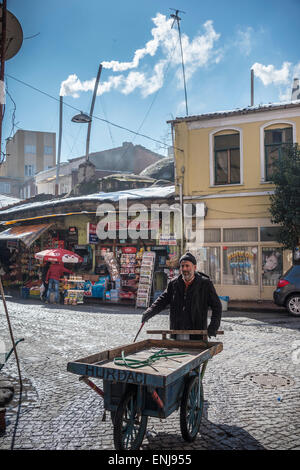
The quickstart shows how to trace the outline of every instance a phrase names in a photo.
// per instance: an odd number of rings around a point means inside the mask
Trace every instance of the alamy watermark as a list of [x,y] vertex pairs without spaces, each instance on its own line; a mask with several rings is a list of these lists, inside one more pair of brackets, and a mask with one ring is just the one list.
[[187,244],[194,244],[199,247],[204,243],[204,227],[205,203],[185,203],[182,208],[179,203],[169,204],[165,203],[161,204],[152,204],[148,206],[142,203],[135,203],[128,205],[128,198],[120,198],[117,205],[106,203],[100,204],[97,208],[97,215],[100,219],[97,225],[96,233],[99,240],[114,239],[130,239],[135,240],[139,238],[143,240],[162,238],[179,241],[184,238]]

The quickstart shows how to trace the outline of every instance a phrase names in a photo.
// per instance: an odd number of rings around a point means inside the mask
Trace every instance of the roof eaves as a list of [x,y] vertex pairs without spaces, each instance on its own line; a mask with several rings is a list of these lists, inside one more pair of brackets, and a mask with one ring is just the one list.
[[296,100],[298,101],[294,101],[282,103],[272,103],[264,105],[255,106],[251,106],[244,108],[239,108],[235,110],[225,111],[221,111],[217,112],[191,116],[183,117],[178,117],[173,120],[166,121],[169,123],[176,123],[196,121],[203,120],[216,119],[222,117],[238,115],[250,114],[258,112],[263,112],[273,110],[292,108],[300,107],[300,100]]

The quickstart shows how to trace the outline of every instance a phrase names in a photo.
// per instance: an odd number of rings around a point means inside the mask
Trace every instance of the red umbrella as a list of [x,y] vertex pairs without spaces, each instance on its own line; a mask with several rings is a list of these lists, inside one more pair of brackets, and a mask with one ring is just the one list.
[[52,248],[54,249],[49,249],[39,252],[34,255],[36,259],[47,261],[55,261],[65,263],[81,263],[83,260],[83,258],[71,251],[59,248]]

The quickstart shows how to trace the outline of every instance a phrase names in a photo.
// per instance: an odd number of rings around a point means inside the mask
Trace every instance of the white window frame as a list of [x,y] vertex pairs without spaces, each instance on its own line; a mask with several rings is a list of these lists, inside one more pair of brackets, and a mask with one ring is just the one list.
[[260,165],[261,179],[261,183],[267,183],[269,184],[273,182],[269,181],[266,181],[265,168],[265,152],[264,133],[266,129],[267,128],[273,125],[284,124],[284,125],[288,125],[292,127],[293,143],[297,142],[296,141],[296,123],[292,121],[282,120],[274,120],[266,123],[261,126],[260,127]]
[[[24,154],[27,155],[36,155],[36,145],[34,144],[25,144],[24,147]],[[33,150],[35,151],[32,151]]]
[[[25,176],[34,176],[35,174],[35,165],[31,164],[28,164],[24,165],[24,172]],[[29,173],[28,170],[29,166],[31,169],[31,170]],[[26,172],[26,166],[27,168],[27,175]]]
[[[53,155],[53,146],[51,145],[44,145],[44,155]],[[51,148],[51,152],[46,151],[46,149],[50,150]]]
[[[210,169],[210,186],[218,187],[239,186],[244,184],[243,175],[243,131],[240,127],[226,126],[225,127],[221,127],[214,130],[210,132],[209,137],[209,147]],[[221,185],[215,185],[214,158],[214,135],[222,131],[231,131],[229,130],[235,131],[239,133],[240,158],[240,183],[232,183]]]

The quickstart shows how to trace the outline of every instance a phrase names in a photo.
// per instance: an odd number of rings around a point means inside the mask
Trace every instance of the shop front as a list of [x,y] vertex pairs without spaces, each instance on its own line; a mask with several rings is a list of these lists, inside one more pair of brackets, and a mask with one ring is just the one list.
[[22,225],[14,226],[0,233],[0,259],[3,272],[2,277],[3,285],[11,289],[18,289],[23,296],[36,298],[40,298],[41,274],[41,265],[39,261],[35,259],[35,254],[44,248],[49,240],[49,231],[53,224],[36,224],[34,225]]
[[[157,297],[167,287],[167,283],[178,273],[179,248],[175,239],[161,241],[159,223],[154,226],[149,220],[147,227],[149,237],[145,237],[145,232],[143,232],[144,237],[132,238],[128,236],[124,238],[120,238],[118,222],[107,227],[107,239],[98,239],[96,231],[97,225],[93,223],[87,223],[87,241],[94,246],[94,275],[99,276],[97,280],[86,285],[86,291],[85,296],[87,301],[95,300],[113,303],[118,303],[134,305],[138,307],[147,307],[151,301]],[[131,219],[126,222],[126,227],[130,227]]]
[[262,220],[255,226],[250,227],[249,221],[240,221],[240,226],[234,227],[230,226],[228,221],[219,221],[219,227],[214,226],[212,222],[205,224],[203,245],[196,247],[191,244],[189,247],[196,257],[198,269],[209,275],[213,282],[219,295],[228,297],[233,300],[272,300],[274,291],[280,277],[290,265],[290,254],[282,248],[276,240],[277,226],[271,226],[269,220]]

